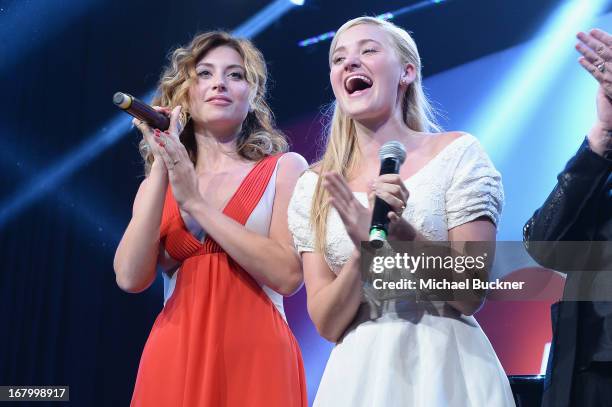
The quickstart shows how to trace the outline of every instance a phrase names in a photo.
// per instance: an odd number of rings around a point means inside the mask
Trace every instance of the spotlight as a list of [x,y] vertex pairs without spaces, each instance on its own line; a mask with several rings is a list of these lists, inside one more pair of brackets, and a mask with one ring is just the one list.
[[[58,185],[62,183],[73,173],[100,154],[113,145],[125,135],[130,127],[130,119],[122,113],[119,113],[80,146],[70,152],[49,167],[39,170],[38,174],[25,183],[24,187],[17,191],[8,199],[0,203],[0,230],[6,222],[37,200],[54,189]],[[274,0],[261,10],[231,32],[236,36],[248,38],[254,37],[297,5],[303,5],[305,0]],[[152,99],[155,93],[155,88],[146,95],[138,97],[142,100],[148,101]],[[0,34],[5,32],[4,26],[0,24]]]
[[525,130],[523,126],[528,122],[536,106],[542,102],[543,95],[558,82],[554,82],[565,62],[576,57],[572,45],[575,41],[574,36],[577,31],[588,26],[589,22],[602,11],[607,3],[607,0],[592,0],[588,2],[574,0],[561,4],[551,16],[533,41],[528,44],[523,53],[504,74],[500,74],[497,88],[492,90],[488,100],[474,114],[466,128],[480,136],[480,140],[489,151],[494,162],[498,163],[504,160],[513,147],[519,135]]
[[[384,13],[376,16],[376,18],[383,20],[391,20],[400,15],[407,14],[442,3],[446,2],[451,0],[422,0],[422,1],[399,9],[394,11]],[[336,31],[330,31],[298,42],[298,47],[304,47],[328,40],[334,37]],[[305,1],[291,0],[291,2],[297,5],[303,5]]]

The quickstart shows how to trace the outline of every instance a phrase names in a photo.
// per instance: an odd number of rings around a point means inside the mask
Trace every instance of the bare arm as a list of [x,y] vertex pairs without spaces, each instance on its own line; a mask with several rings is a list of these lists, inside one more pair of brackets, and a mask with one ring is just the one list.
[[[154,131],[144,122],[134,119],[133,124],[139,129],[153,154],[154,160],[151,170],[147,177],[141,184],[134,200],[132,217],[117,248],[114,260],[114,268],[118,286],[125,291],[135,293],[141,292],[148,288],[155,279],[158,259],[162,260],[167,266],[170,259],[162,249],[160,254],[159,230],[168,180],[167,170],[161,155],[161,149],[155,141]],[[168,114],[169,109],[156,107],[156,109]]]
[[213,208],[202,198],[187,201],[183,207],[229,255],[234,260],[258,281],[283,295],[291,295],[302,285],[302,272],[299,257],[294,247],[287,223],[287,210],[291,195],[298,178],[307,167],[306,161],[300,155],[293,153],[287,153],[279,160],[276,182],[276,190],[272,217],[270,227],[269,237],[263,236],[248,230],[242,225]]
[[159,239],[159,230],[167,185],[167,177],[165,169],[159,164],[152,169],[148,177],[141,183],[134,202],[132,217],[117,248],[114,260],[114,267],[117,284],[122,290],[135,293],[140,292],[149,287],[156,277],[156,266],[160,248]]
[[[464,242],[490,242],[488,251],[493,252],[495,248],[496,232],[496,226],[489,218],[483,216],[473,221],[460,225],[449,230],[449,240],[453,249],[460,254],[464,254],[464,247],[460,245]],[[473,315],[482,305],[485,299],[471,301],[448,301],[448,304],[465,315]],[[476,276],[484,279],[488,276]],[[451,243],[455,242],[458,244]]]
[[337,276],[332,272],[321,254],[306,252],[302,254],[304,269],[305,284],[307,292],[307,304],[308,312],[319,334],[330,342],[337,342],[354,317],[360,304],[362,295],[362,284],[359,267],[360,259],[359,250],[355,249],[347,263],[343,267]]
[[[359,271],[359,253],[356,249],[337,277],[329,268],[320,254],[304,253],[303,257],[305,280],[308,298],[308,308],[310,316],[321,335],[327,339],[334,342],[338,340],[353,319],[361,301],[362,291],[362,283]],[[371,212],[354,199],[352,192],[338,174],[326,174],[324,184],[330,193],[330,201],[339,214],[349,235],[357,248],[360,241],[367,240],[367,233]],[[390,239],[407,241],[414,240],[428,240],[403,218],[396,213],[401,211],[410,195],[399,176],[393,175],[379,176],[373,187],[374,193],[389,204],[393,210],[388,215],[391,222],[390,229]],[[495,248],[496,227],[488,217],[484,216],[473,221],[460,225],[449,230],[449,240],[456,243],[451,247],[460,254],[464,254],[463,242],[475,241],[490,242],[490,252]],[[448,301],[449,304],[463,314],[472,315],[482,306],[483,298],[472,301]],[[373,203],[374,195],[370,193],[370,207]]]
[[[308,311],[311,318],[320,335],[331,342],[335,342],[339,339],[353,319],[361,302],[362,292],[362,282],[359,269],[360,253],[356,248],[349,260],[337,276],[330,270],[322,255],[315,253],[302,253],[304,275],[308,301]],[[449,231],[449,240],[458,242],[471,241],[494,241],[496,230],[492,222],[483,218],[454,228]],[[449,301],[449,305],[466,315],[473,315],[481,306],[483,301]],[[456,250],[462,253],[462,247],[454,246]],[[425,240],[421,235],[417,235],[417,239]]]

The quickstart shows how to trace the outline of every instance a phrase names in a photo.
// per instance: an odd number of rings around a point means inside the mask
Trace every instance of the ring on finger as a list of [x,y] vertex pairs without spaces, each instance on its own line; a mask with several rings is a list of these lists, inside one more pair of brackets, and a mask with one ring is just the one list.
[[180,161],[180,159],[177,159],[172,162],[172,166],[168,166],[168,170],[173,170],[175,167]]
[[396,214],[400,217],[402,217],[403,213],[406,208],[406,203],[404,202],[400,208],[396,211]]
[[604,63],[603,61],[596,65],[596,67],[599,72],[604,73],[606,69],[605,65],[605,61]]

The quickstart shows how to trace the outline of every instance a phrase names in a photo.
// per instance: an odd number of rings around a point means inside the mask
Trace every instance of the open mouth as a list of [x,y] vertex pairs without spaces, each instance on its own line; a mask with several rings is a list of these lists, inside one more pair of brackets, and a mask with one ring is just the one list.
[[351,95],[357,92],[365,90],[373,86],[373,81],[369,77],[362,75],[354,75],[349,77],[345,81],[345,88],[347,92]]

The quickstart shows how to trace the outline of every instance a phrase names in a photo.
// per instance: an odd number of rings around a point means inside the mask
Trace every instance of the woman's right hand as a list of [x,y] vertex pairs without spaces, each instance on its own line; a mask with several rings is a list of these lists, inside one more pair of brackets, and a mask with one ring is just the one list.
[[[143,138],[149,147],[153,155],[154,159],[151,169],[152,172],[159,171],[167,175],[167,170],[160,152],[162,149],[156,141],[155,131],[147,123],[136,118],[134,118],[131,123],[140,131],[143,136]],[[153,106],[154,109],[166,115],[170,114],[171,110],[165,107]]]
[[328,192],[330,196],[330,203],[336,210],[345,226],[347,233],[357,249],[361,247],[361,242],[368,240],[369,229],[372,216],[372,210],[363,206],[355,197],[353,193],[343,177],[339,174],[334,172],[324,174],[323,186]]

